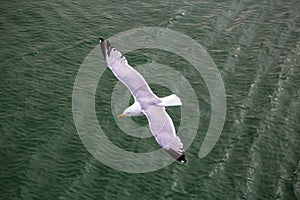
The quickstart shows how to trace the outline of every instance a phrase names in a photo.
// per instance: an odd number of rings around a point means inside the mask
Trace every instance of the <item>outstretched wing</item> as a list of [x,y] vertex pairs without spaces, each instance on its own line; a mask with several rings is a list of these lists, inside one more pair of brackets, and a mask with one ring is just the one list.
[[182,142],[178,136],[176,136],[176,132],[172,120],[166,111],[164,107],[152,105],[143,110],[143,112],[146,116],[148,120],[150,129],[156,140],[161,147],[166,151],[174,158],[181,162],[185,163],[187,162],[185,156]]
[[140,73],[139,73],[129,65],[126,59],[117,49],[112,47],[109,42],[108,40],[103,40],[101,37],[99,40],[102,53],[105,59],[108,66],[114,74],[130,91],[136,100],[138,100],[142,98],[148,98],[152,97],[157,98],[156,95],[154,95],[149,86],[145,80],[141,75]]

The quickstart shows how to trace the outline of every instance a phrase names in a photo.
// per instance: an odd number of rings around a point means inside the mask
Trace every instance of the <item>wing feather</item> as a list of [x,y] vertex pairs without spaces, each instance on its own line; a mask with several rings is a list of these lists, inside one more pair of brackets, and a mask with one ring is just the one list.
[[149,106],[145,109],[143,111],[146,116],[148,120],[150,129],[156,140],[160,146],[174,158],[184,163],[186,162],[183,146],[183,145],[180,139],[176,134],[176,132],[172,120],[168,114],[165,110],[165,108],[161,106],[160,106],[153,105]]
[[158,98],[154,94],[145,80],[141,75],[139,72],[138,72],[128,64],[127,60],[117,49],[112,47],[108,41],[101,38],[100,39],[100,45],[102,53],[105,59],[108,66],[114,74],[130,91],[135,98],[136,99],[146,98],[153,97]]

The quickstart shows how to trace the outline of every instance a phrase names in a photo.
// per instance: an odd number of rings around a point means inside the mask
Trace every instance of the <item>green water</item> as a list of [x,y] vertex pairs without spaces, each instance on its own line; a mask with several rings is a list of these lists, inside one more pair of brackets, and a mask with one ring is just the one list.
[[[300,199],[300,60],[300,5],[297,0],[255,1],[248,0],[208,1],[185,0],[186,1],[130,1],[126,2],[110,1],[2,1],[0,6],[1,54],[0,93],[1,97],[0,114],[0,199],[178,199]],[[197,92],[201,114],[197,136],[186,153],[189,160],[186,166],[174,163],[160,170],[143,174],[132,174],[118,171],[104,165],[93,157],[86,149],[79,138],[74,124],[72,112],[72,91],[77,72],[88,53],[97,45],[99,36],[106,38],[123,31],[144,26],[168,28],[178,31],[189,36],[205,47],[220,71],[225,85],[227,100],[227,109],[225,125],[220,139],[210,154],[203,159],[199,159],[198,153],[209,125],[210,113],[210,98],[203,79],[196,81],[192,72],[188,68],[183,75],[194,84],[200,84],[202,89]],[[108,88],[98,89],[100,95],[96,96],[96,107],[103,115],[98,117],[105,129],[117,130],[111,116],[109,95],[116,81],[110,72],[106,71],[107,78],[102,80],[101,84],[106,84]],[[185,60],[179,59],[174,63],[174,56],[145,50],[141,52],[148,56],[133,54],[128,55],[129,63],[141,64],[153,57],[157,61],[174,67],[187,65]],[[110,136],[118,146],[128,148],[130,137],[121,132]],[[148,149],[157,150],[156,142],[146,138]],[[145,150],[143,145],[137,145],[136,153]],[[175,127],[178,127],[179,116],[174,114]],[[139,124],[145,124],[145,119],[135,121]],[[169,112],[177,113],[176,109]],[[159,91],[156,85],[154,91]]]

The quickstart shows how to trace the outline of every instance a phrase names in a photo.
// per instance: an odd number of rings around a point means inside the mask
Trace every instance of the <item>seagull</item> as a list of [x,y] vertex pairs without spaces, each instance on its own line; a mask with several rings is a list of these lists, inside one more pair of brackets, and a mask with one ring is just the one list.
[[164,150],[181,163],[185,163],[187,162],[184,151],[182,142],[176,133],[172,119],[165,110],[165,106],[178,106],[182,105],[180,98],[174,94],[161,98],[158,97],[153,93],[148,84],[139,72],[129,65],[126,58],[116,48],[112,47],[109,41],[99,37],[100,47],[107,65],[114,75],[118,79],[129,89],[134,98],[134,103],[123,111],[124,112],[117,117],[120,118],[127,116],[132,117],[146,115],[149,125],[149,127],[157,142]]

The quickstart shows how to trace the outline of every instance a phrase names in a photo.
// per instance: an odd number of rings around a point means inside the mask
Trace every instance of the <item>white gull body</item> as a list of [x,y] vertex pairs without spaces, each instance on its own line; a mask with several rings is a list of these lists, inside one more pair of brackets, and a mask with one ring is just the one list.
[[164,106],[177,106],[182,105],[180,98],[174,94],[163,98],[159,98],[154,94],[145,80],[138,72],[129,65],[126,59],[117,49],[112,47],[108,41],[101,38],[99,40],[102,53],[108,66],[116,77],[129,89],[134,98],[135,102],[130,107],[126,108],[122,114],[118,117],[129,116],[139,116],[144,114],[147,117],[150,129],[156,140],[160,146],[174,158],[183,163],[187,162],[184,152],[183,145],[179,137],[177,135],[172,120],[166,111]]

